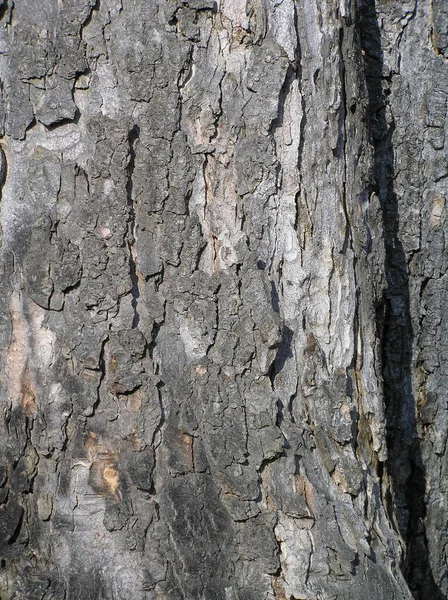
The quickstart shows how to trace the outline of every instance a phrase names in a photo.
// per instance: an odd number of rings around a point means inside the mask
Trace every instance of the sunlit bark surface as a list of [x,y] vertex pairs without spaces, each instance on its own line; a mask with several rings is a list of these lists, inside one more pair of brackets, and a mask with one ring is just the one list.
[[446,214],[447,175],[448,1],[438,0],[0,0],[1,263],[0,296],[1,429],[0,434],[0,599],[7,600],[438,600],[448,597],[447,409],[448,353]]

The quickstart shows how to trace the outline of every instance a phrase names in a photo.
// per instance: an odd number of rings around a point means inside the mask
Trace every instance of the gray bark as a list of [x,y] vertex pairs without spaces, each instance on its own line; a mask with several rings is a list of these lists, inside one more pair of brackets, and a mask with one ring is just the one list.
[[0,1],[1,267],[0,597],[4,600],[222,600],[439,599],[448,597],[447,544],[447,295],[446,206],[447,178],[448,2],[439,0],[4,0]]

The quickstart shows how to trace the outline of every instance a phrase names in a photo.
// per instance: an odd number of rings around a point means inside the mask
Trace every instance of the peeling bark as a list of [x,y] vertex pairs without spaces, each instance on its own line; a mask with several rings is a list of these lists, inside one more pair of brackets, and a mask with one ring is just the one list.
[[1,291],[0,590],[1,599],[233,600],[440,599],[448,597],[446,478],[448,423],[446,401],[446,212],[447,6],[443,0],[312,0],[128,0],[42,1],[0,1],[0,80]]

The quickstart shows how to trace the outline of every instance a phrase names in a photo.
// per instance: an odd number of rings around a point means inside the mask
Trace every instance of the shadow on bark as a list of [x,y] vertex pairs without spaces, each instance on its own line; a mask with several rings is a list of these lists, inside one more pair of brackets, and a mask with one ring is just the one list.
[[425,494],[426,486],[425,468],[422,459],[416,413],[416,404],[412,387],[412,345],[413,337],[410,308],[408,267],[405,252],[399,238],[399,220],[398,199],[393,187],[394,177],[393,118],[387,115],[388,102],[393,74],[384,74],[380,30],[377,18],[375,0],[359,0],[359,21],[362,47],[365,54],[365,72],[369,101],[370,132],[375,156],[372,191],[378,195],[382,210],[385,251],[385,270],[387,285],[382,304],[377,308],[377,325],[382,345],[384,392],[386,411],[388,460],[385,469],[389,482],[389,497],[385,499],[390,519],[394,523],[406,545],[406,552],[401,569],[414,597],[419,600],[442,600],[444,597],[434,580],[428,554],[425,526],[426,512]]

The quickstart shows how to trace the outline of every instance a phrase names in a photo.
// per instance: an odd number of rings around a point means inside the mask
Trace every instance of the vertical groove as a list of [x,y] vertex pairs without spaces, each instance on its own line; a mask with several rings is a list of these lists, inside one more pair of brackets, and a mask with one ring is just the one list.
[[425,500],[426,481],[420,446],[416,407],[412,386],[412,332],[407,258],[399,237],[399,211],[397,194],[394,189],[394,156],[393,137],[395,126],[393,117],[388,119],[386,111],[393,99],[391,92],[392,75],[384,75],[380,28],[378,24],[375,0],[359,0],[359,20],[363,50],[365,54],[365,72],[369,101],[369,111],[371,139],[374,150],[374,175],[370,191],[378,195],[382,211],[385,248],[385,272],[387,286],[383,296],[382,306],[377,309],[378,329],[381,333],[384,392],[386,417],[388,458],[385,470],[390,490],[389,517],[394,521],[405,544],[406,551],[401,569],[413,595],[417,600],[441,599],[442,595],[434,582],[426,546],[427,542],[425,530],[426,507]]

